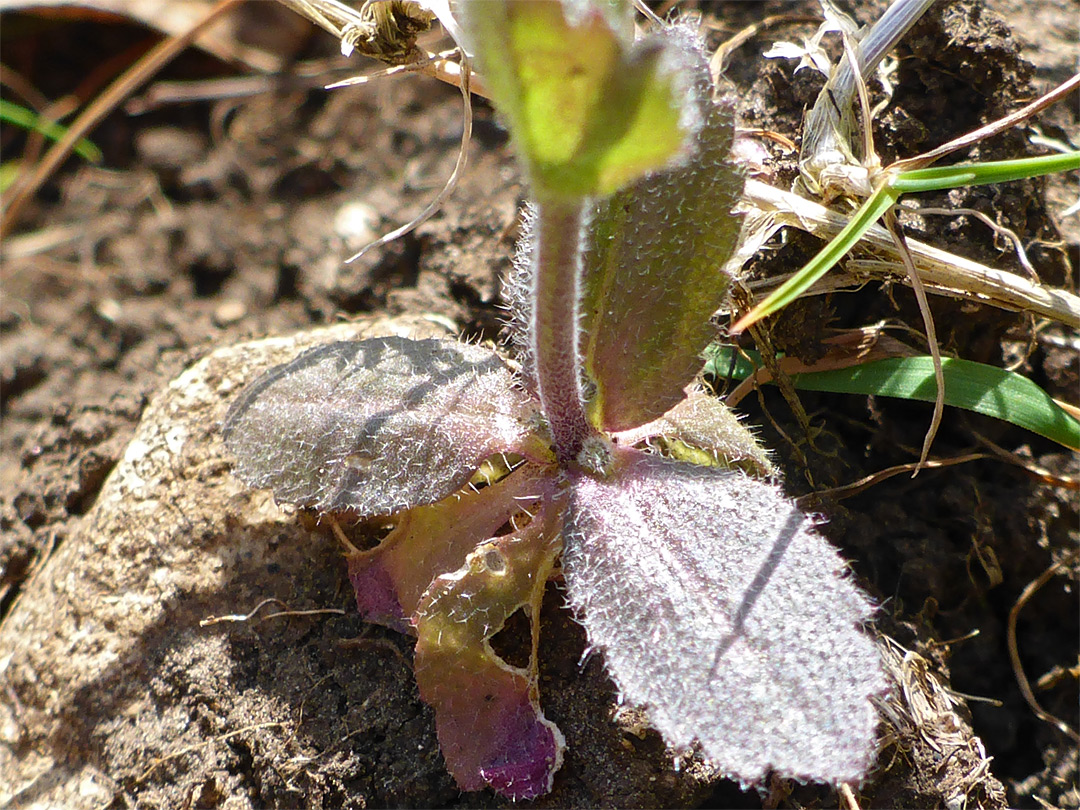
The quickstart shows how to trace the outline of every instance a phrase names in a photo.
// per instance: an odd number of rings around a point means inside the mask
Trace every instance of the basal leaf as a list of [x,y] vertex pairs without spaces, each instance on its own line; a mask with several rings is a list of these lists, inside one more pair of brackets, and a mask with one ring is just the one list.
[[[418,636],[414,665],[421,696],[434,708],[441,749],[449,769],[463,791],[490,787],[514,800],[534,798],[549,791],[554,773],[561,764],[564,741],[556,726],[545,719],[539,707],[536,654],[539,609],[545,585],[561,547],[557,511],[549,504],[557,488],[553,468],[526,463],[501,479],[478,490],[469,488],[434,504],[409,509],[397,516],[394,529],[377,548],[348,555],[349,576],[363,617]],[[510,666],[494,653],[489,642],[518,608],[525,608],[532,624],[532,656],[526,669]]]
[[694,139],[694,150],[685,162],[649,175],[600,204],[592,218],[584,261],[582,315],[585,370],[597,388],[589,408],[592,422],[601,429],[615,431],[633,428],[657,418],[682,399],[683,389],[704,366],[700,354],[716,335],[708,320],[726,299],[729,280],[721,271],[735,244],[741,221],[731,213],[743,187],[743,179],[729,159],[734,124],[729,108],[709,100],[702,74],[698,93],[705,123]]
[[[513,800],[532,799],[550,791],[554,774],[560,766],[565,742],[557,727],[543,716],[538,701],[536,650],[539,610],[545,585],[560,549],[558,520],[549,520],[552,509],[544,509],[525,527],[482,544],[469,554],[462,568],[440,577],[422,599],[417,612],[416,678],[422,698],[435,708],[438,737],[447,766],[462,790],[478,790],[489,786]],[[511,667],[494,653],[489,641],[519,608],[525,608],[533,626],[533,648],[528,668]]]
[[412,632],[411,617],[424,594],[439,576],[462,568],[468,554],[495,535],[502,526],[536,510],[535,498],[549,486],[544,482],[545,468],[528,463],[502,479],[479,490],[466,489],[434,504],[412,508],[396,515],[394,528],[376,548],[347,555],[349,577],[355,591],[358,607],[365,619],[383,624],[403,632]]
[[774,473],[774,469],[766,453],[750,431],[728,407],[716,397],[695,389],[673,408],[659,418],[635,429],[616,434],[617,443],[628,446],[644,443],[657,448],[666,456],[698,465],[740,469],[759,477],[766,477]]
[[486,348],[445,340],[389,337],[330,344],[309,350],[290,363],[271,369],[250,385],[230,408],[224,424],[225,443],[237,458],[237,475],[252,486],[272,488],[278,501],[315,508],[321,511],[354,511],[363,515],[389,514],[408,507],[435,502],[463,486],[484,459],[496,453],[519,451],[537,417],[532,401],[514,386],[513,375],[498,355]]
[[481,3],[464,3],[460,8],[471,45],[479,60],[484,79],[496,105],[506,119],[539,201],[608,194],[673,157],[697,122],[690,111],[683,110],[679,75],[660,40],[632,45],[609,25],[613,4],[594,2],[561,3],[550,0],[492,0]]
[[871,616],[871,605],[845,574],[843,560],[812,528],[810,521],[774,486],[737,473],[673,461],[619,448],[613,474],[605,480],[578,473],[571,480],[571,505],[568,513],[563,564],[570,601],[582,617],[592,644],[603,650],[608,668],[626,700],[646,706],[652,723],[672,745],[685,746],[696,740],[724,772],[746,783],[760,782],[771,769],[786,777],[836,783],[860,780],[874,760],[876,713],[869,699],[885,690],[880,661],[873,642],[859,627]]

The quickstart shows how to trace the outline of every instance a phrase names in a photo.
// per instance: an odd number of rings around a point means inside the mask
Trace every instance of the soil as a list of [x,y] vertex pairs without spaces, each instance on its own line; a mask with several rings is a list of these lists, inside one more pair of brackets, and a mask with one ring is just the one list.
[[[481,102],[462,184],[441,212],[414,233],[346,267],[341,258],[424,207],[453,168],[461,132],[460,95],[428,79],[399,77],[333,93],[281,89],[245,98],[167,106],[138,116],[116,111],[93,134],[105,153],[103,168],[70,162],[40,194],[4,246],[0,306],[0,617],[0,800],[19,806],[230,807],[504,806],[492,793],[458,793],[441,763],[431,712],[415,693],[408,638],[363,624],[352,610],[344,566],[332,539],[239,486],[211,450],[232,371],[263,349],[216,350],[249,339],[338,323],[341,330],[448,328],[473,338],[496,338],[499,328],[499,278],[509,265],[524,190],[503,131]],[[785,471],[787,488],[828,519],[823,528],[882,607],[877,629],[899,643],[892,669],[903,688],[884,711],[892,718],[877,769],[855,796],[863,807],[1080,807],[1078,748],[1069,736],[1036,716],[1022,695],[1008,650],[1008,618],[1023,590],[1054,563],[1066,563],[1022,606],[1015,629],[1021,664],[1043,708],[1077,729],[1079,637],[1077,531],[1079,457],[1032,433],[963,411],[947,410],[932,455],[943,460],[982,450],[984,458],[883,480],[846,498],[827,491],[916,458],[931,416],[929,405],[808,392],[799,396],[814,430],[807,438],[781,395],[769,388],[739,405]],[[894,97],[874,128],[883,161],[915,154],[1008,113],[1073,72],[1078,53],[1076,7],[1062,0],[941,0],[900,45]],[[552,584],[543,615],[542,701],[568,738],[567,761],[545,806],[837,807],[835,791],[776,780],[757,791],[723,780],[686,752],[669,752],[636,711],[623,707]],[[995,365],[1012,363],[1056,397],[1075,403],[1080,377],[1075,332],[1019,314],[932,295],[940,343],[945,351]],[[109,58],[146,45],[147,30],[105,19],[39,20],[5,17],[5,62],[50,98],[92,81]],[[1020,234],[1043,284],[1076,289],[1080,227],[1054,218],[1078,193],[1076,176],[927,195],[922,204],[977,209]],[[773,41],[811,35],[808,22],[765,31],[737,50],[726,75],[742,124],[797,137],[802,115],[822,86],[822,77],[759,55]],[[860,291],[802,301],[771,327],[774,347],[812,360],[831,331],[885,321],[922,332],[914,297],[904,286],[869,285]],[[908,216],[912,236],[992,266],[1024,274],[1010,248],[972,217]],[[171,441],[159,418],[189,430],[183,462],[204,490],[172,470],[161,501],[126,499],[142,448]],[[1034,153],[1031,135],[1080,142],[1076,95],[1027,126],[980,144],[965,157],[991,159]],[[814,14],[815,3],[707,3],[714,43],[771,14]],[[791,233],[748,266],[752,278],[787,272],[817,251],[815,239]],[[166,69],[162,80],[229,75],[233,69],[194,49]],[[338,613],[199,625],[206,617],[248,613],[270,597],[294,611],[340,609]],[[786,189],[794,179],[793,156],[769,141],[763,177]],[[185,380],[216,381],[213,395],[192,399],[168,383],[201,359]],[[292,40],[297,58],[333,53],[335,44],[318,35]],[[169,586],[137,592],[126,575],[140,566]],[[5,161],[22,153],[23,133],[1,130]],[[49,613],[83,593],[97,594],[82,614]],[[863,23],[880,15],[884,0],[853,4]],[[107,616],[127,599],[137,606],[115,625]],[[986,441],[1016,455],[1026,466],[1003,462]],[[138,642],[116,655],[117,638]]]

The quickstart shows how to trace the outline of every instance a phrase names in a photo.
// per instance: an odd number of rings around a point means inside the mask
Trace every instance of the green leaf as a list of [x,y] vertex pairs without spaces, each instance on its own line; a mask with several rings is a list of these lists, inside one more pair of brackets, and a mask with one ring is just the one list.
[[[704,353],[706,360],[704,368],[704,374],[723,379],[729,379],[742,380],[754,374],[757,369],[765,365],[760,353],[754,350],[738,349],[732,346],[715,343],[708,347]],[[783,357],[782,353],[778,353],[777,357]]]
[[[946,357],[942,361],[945,383],[945,404],[962,408],[1003,420],[1043,436],[1071,449],[1080,449],[1080,423],[1062,408],[1039,386],[1025,376],[989,365],[966,360]],[[932,358],[927,356],[884,359],[843,369],[792,375],[791,379],[797,389],[827,392],[884,396],[931,402],[935,400],[936,389]],[[711,374],[727,375],[731,354],[716,352],[706,368]],[[734,377],[745,377],[752,372],[745,363],[737,366]]]
[[716,334],[708,320],[726,299],[729,280],[721,271],[737,239],[741,220],[730,212],[742,192],[743,178],[728,158],[733,135],[731,111],[706,99],[701,102],[706,123],[696,137],[695,150],[686,162],[648,176],[600,204],[591,222],[583,264],[582,339],[585,369],[597,389],[588,406],[594,425],[606,431],[629,430],[659,417],[684,398],[684,389],[702,369],[701,353]]
[[673,408],[658,419],[634,429],[617,434],[615,438],[620,446],[648,446],[668,457],[702,466],[712,466],[742,470],[757,477],[766,478],[776,474],[766,452],[756,440],[751,430],[718,398],[702,391],[695,390]]
[[14,182],[19,173],[21,162],[16,160],[12,160],[0,163],[0,194],[6,192]]
[[[1080,449],[1080,423],[1064,411],[1043,389],[1024,376],[989,365],[956,358],[941,358],[946,382],[945,403],[1007,421],[1074,449]],[[932,358],[927,356],[904,358],[890,358],[847,369],[792,376],[796,387],[809,390],[870,394],[934,402],[936,391]]]
[[462,4],[462,16],[486,84],[498,109],[507,120],[514,142],[528,168],[534,194],[539,201],[608,194],[668,160],[679,150],[694,122],[682,113],[678,72],[658,40],[629,45],[609,25],[610,4],[578,2],[573,21],[567,19],[562,3],[546,0],[486,2]]

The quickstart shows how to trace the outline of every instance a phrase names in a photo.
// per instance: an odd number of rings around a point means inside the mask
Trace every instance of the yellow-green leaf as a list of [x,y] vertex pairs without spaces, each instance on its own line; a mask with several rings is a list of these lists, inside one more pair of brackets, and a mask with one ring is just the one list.
[[485,82],[499,111],[504,115],[520,155],[528,167],[535,197],[540,201],[608,194],[664,163],[678,151],[696,122],[682,108],[682,88],[673,55],[660,38],[632,45],[609,25],[610,4],[578,3],[572,20],[567,18],[563,3],[547,0],[463,3],[462,15]]

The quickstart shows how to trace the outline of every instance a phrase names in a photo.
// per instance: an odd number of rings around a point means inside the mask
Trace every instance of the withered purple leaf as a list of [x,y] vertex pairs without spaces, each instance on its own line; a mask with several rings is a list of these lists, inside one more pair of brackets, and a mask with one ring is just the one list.
[[393,529],[376,548],[347,554],[349,575],[361,614],[367,619],[406,632],[412,629],[407,617],[412,616],[428,588],[442,574],[460,569],[468,554],[506,525],[521,524],[543,495],[550,491],[549,470],[527,462],[499,481],[479,490],[468,488],[436,503],[407,510],[396,516]]
[[651,722],[674,746],[689,746],[696,740],[724,772],[746,783],[760,782],[770,770],[791,778],[832,782],[859,781],[874,759],[876,716],[870,697],[885,691],[877,648],[859,626],[871,618],[871,604],[845,574],[843,560],[777,487],[736,472],[680,462],[617,447],[613,475],[600,479],[579,472],[572,479],[563,560],[568,596],[626,700],[647,707]]
[[290,363],[271,369],[250,385],[230,408],[223,427],[226,443],[237,459],[237,476],[252,486],[272,489],[278,501],[328,512],[350,510],[370,517],[437,501],[464,486],[484,459],[498,452],[517,452],[535,424],[536,407],[530,398],[515,386],[512,373],[495,351],[451,340],[387,337],[323,345],[303,353]]
[[[443,574],[432,583],[416,609],[417,644],[414,669],[422,698],[435,708],[439,742],[448,767],[462,790],[478,790],[488,786],[514,800],[531,799],[549,792],[565,746],[561,732],[540,710],[537,665],[538,616],[545,585],[561,547],[561,518],[553,501],[555,481],[534,479],[534,497],[546,496],[536,515],[524,527],[476,546],[460,569]],[[489,642],[515,611],[524,607],[532,626],[532,650],[527,668],[512,667],[495,654]]]

